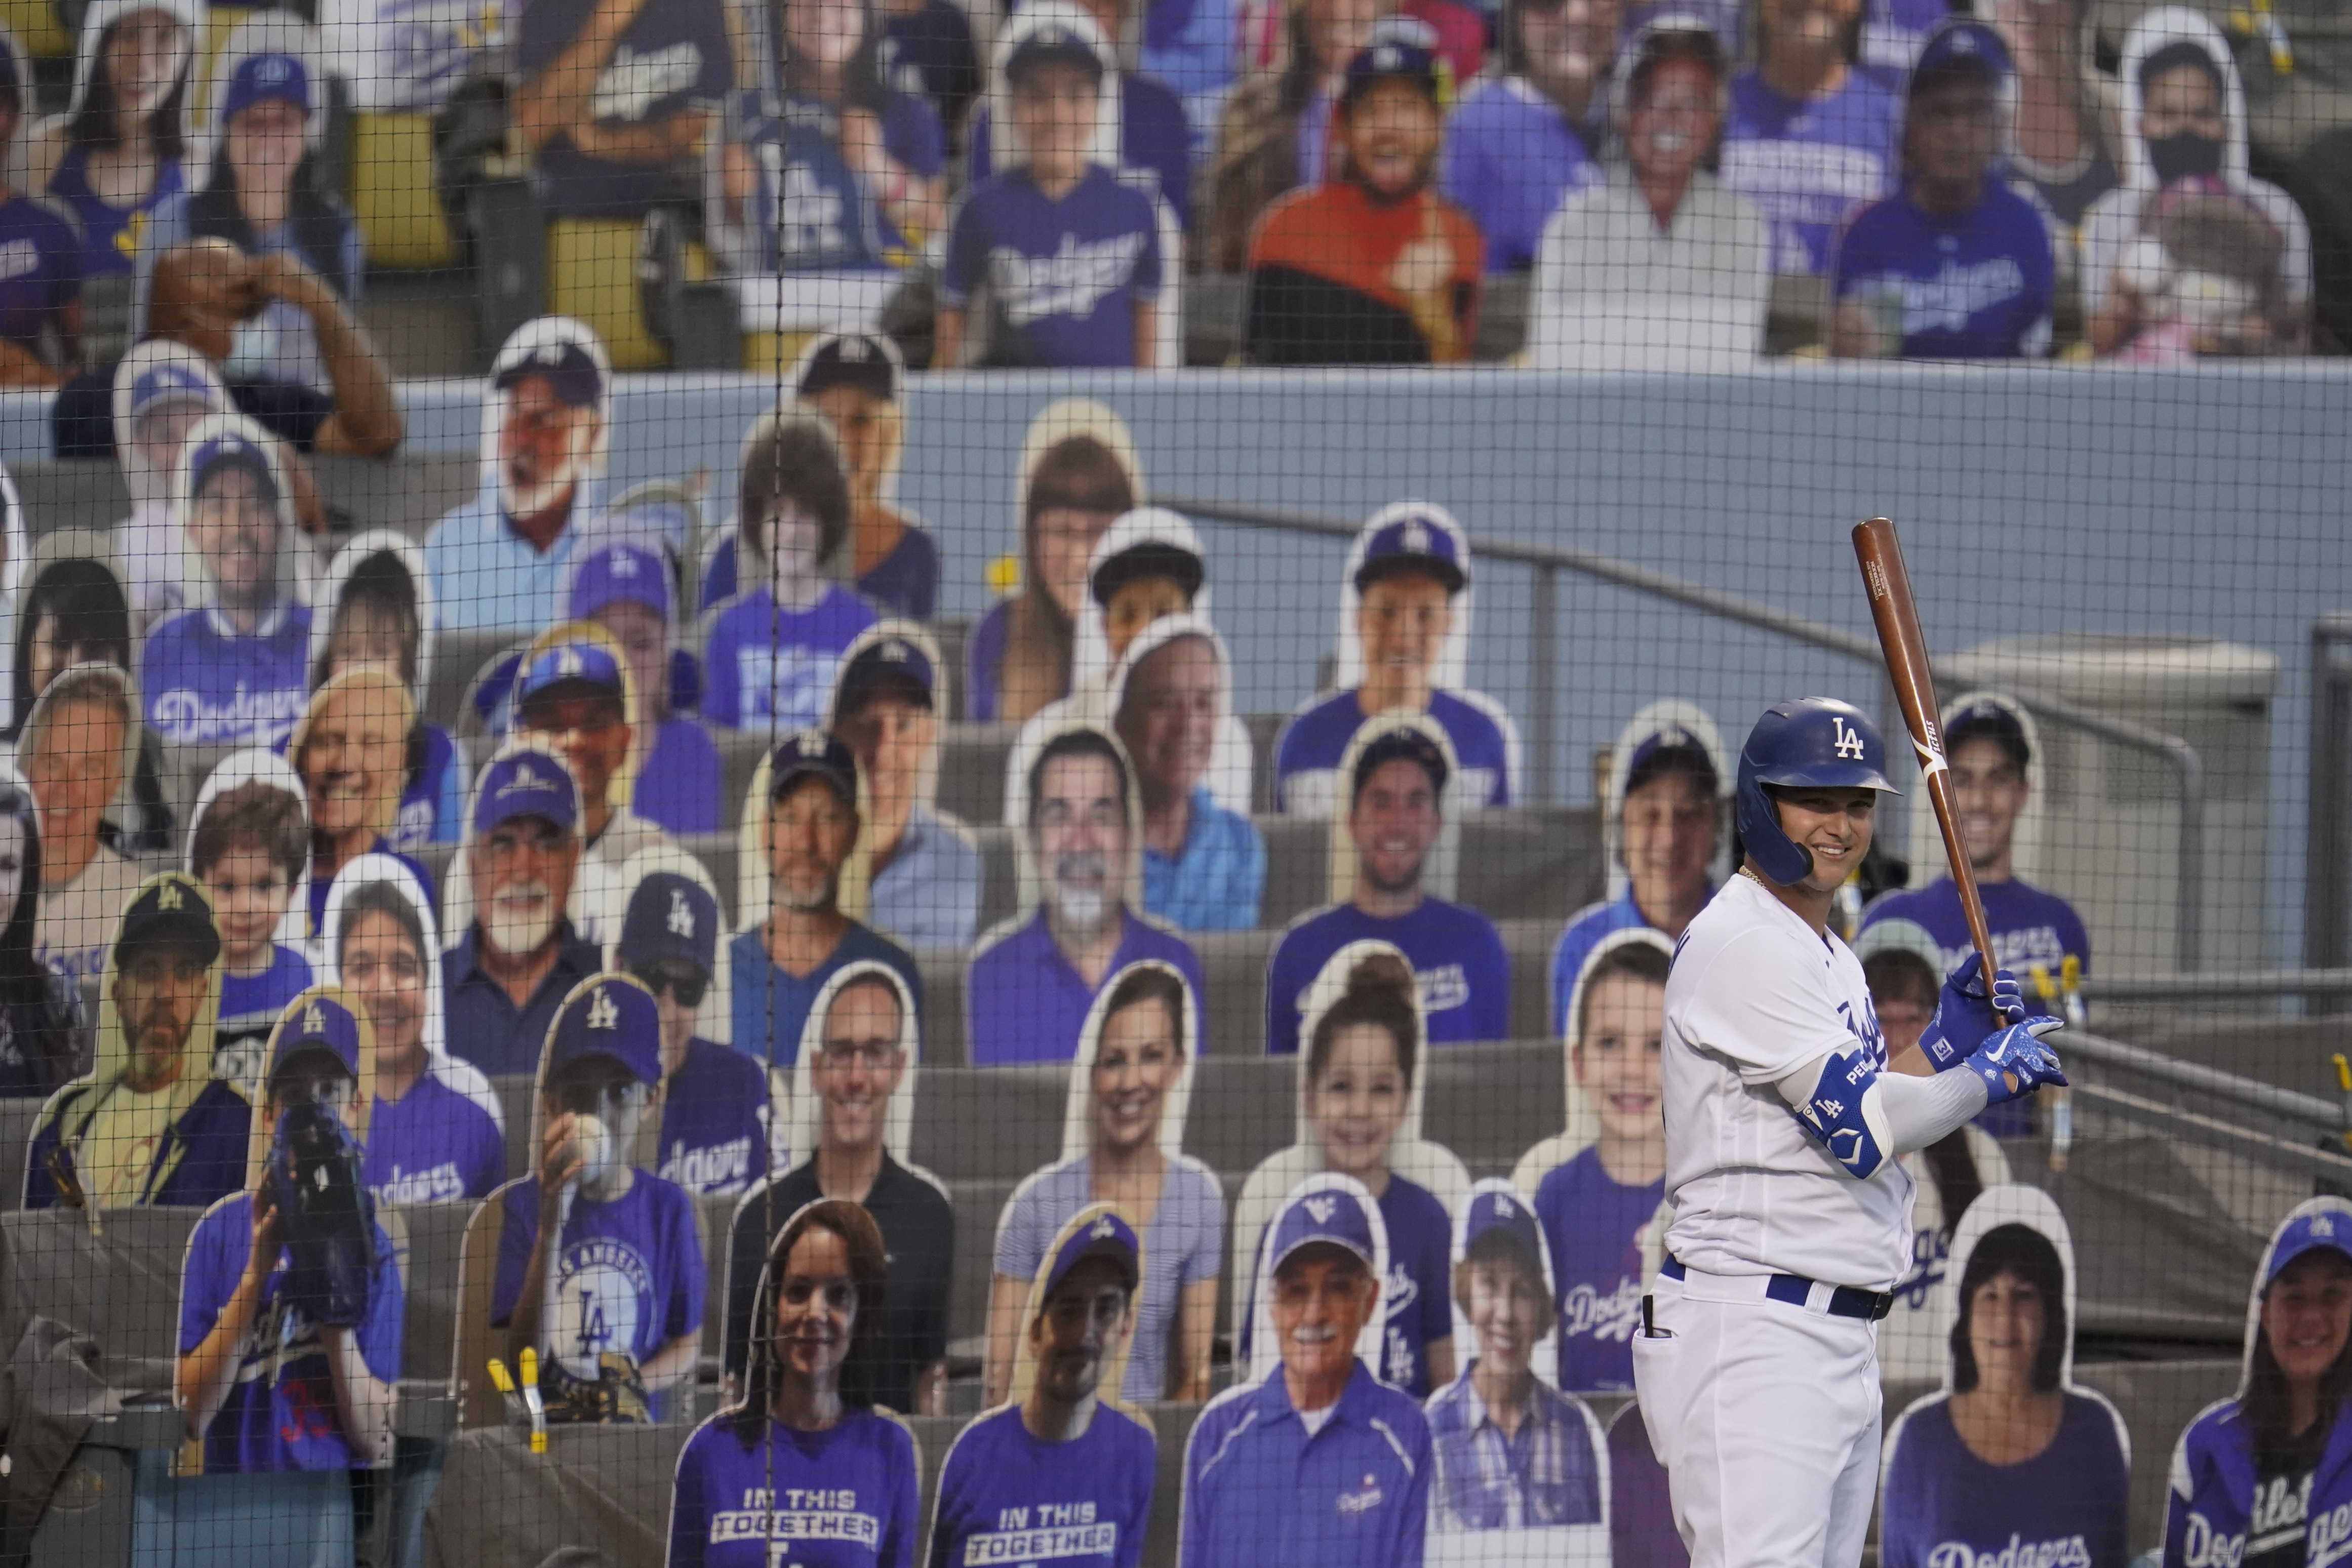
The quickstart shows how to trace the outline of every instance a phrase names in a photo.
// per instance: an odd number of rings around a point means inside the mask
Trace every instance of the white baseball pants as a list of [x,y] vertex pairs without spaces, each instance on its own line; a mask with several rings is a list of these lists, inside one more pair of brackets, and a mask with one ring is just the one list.
[[[1691,1271],[1680,1281],[1659,1276],[1653,1284],[1652,1332],[1637,1323],[1631,1346],[1638,1399],[1654,1450],[1667,1472],[1675,1521],[1696,1568],[1856,1568],[1864,1551],[1879,1466],[1882,1401],[1874,1323],[1765,1299],[1766,1276],[1711,1276]],[[1816,1286],[1812,1301],[1825,1305],[1828,1290]]]

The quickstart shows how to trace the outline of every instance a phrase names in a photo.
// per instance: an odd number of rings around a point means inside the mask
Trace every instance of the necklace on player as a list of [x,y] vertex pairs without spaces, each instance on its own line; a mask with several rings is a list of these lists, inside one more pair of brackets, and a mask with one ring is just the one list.
[[1748,878],[1760,886],[1766,886],[1764,880],[1748,864],[1744,862],[1738,868],[1738,873]]

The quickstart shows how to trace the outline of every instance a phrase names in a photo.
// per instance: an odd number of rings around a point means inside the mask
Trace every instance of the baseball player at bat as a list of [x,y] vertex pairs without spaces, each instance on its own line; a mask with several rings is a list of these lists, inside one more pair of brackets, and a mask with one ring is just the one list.
[[1667,1254],[1633,1341],[1635,1386],[1694,1568],[1850,1568],[1861,1560],[1881,1447],[1876,1328],[1911,1258],[1913,1185],[1898,1158],[1950,1133],[1986,1108],[2065,1080],[2042,1037],[2061,1020],[2025,1017],[2014,977],[1998,970],[1989,988],[1975,960],[1954,971],[1914,1055],[1891,1067],[1860,961],[1826,926],[1834,894],[1868,849],[1879,795],[1892,793],[1882,736],[1858,707],[1831,698],[1778,704],[1758,721],[1740,755],[1735,795],[1744,862],[1682,936],[1667,984],[1662,1070],[1666,1126]]

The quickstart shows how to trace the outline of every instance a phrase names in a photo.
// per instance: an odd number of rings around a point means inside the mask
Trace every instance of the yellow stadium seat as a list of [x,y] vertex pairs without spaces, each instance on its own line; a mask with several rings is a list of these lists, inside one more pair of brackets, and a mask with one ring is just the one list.
[[457,253],[435,187],[431,117],[420,112],[371,112],[352,115],[351,196],[369,266],[396,268],[428,268],[454,266]]
[[78,44],[58,21],[52,0],[0,0],[0,25],[5,25],[33,58],[56,58],[73,55]]
[[762,375],[781,376],[789,372],[808,343],[816,334],[810,331],[785,331],[749,330],[744,335],[744,370]]
[[[578,319],[593,328],[603,340],[615,371],[657,369],[667,364],[668,351],[651,335],[642,317],[635,267],[641,225],[635,219],[553,219],[548,226],[548,311]],[[711,274],[708,251],[698,245],[688,245],[685,253],[686,274],[689,281],[702,281]]]

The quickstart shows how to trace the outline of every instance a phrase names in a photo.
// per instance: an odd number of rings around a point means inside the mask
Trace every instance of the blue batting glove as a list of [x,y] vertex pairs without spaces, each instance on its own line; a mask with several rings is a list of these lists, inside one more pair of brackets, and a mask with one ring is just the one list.
[[1972,951],[1943,983],[1937,1013],[1923,1031],[1918,1045],[1937,1072],[1960,1065],[1986,1036],[2026,1019],[2021,988],[2015,975],[2006,968],[1996,968],[1990,998],[1981,979],[1981,956]]
[[2064,1027],[2062,1019],[2043,1014],[2003,1029],[1985,1039],[1965,1064],[1986,1082],[1989,1105],[1997,1105],[2033,1092],[2045,1084],[2064,1086],[2067,1082],[2055,1052],[2042,1042],[2042,1038]]

